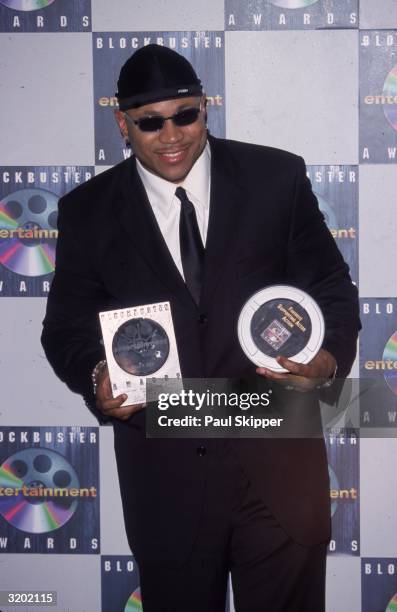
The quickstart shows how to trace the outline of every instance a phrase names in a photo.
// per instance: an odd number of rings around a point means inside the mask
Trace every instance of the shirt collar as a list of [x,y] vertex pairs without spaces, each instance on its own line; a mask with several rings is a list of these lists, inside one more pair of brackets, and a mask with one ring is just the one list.
[[[204,207],[208,208],[209,204],[211,155],[209,143],[207,142],[205,148],[194,164],[189,173],[180,185],[192,196],[201,203]],[[141,163],[137,157],[136,159],[137,171],[143,183],[151,205],[155,208],[161,208],[162,213],[169,216],[176,189],[178,185],[172,182],[166,180],[148,171]]]
[[184,180],[181,185],[185,190],[206,208],[208,208],[209,204],[210,169],[211,161],[211,155],[208,141],[202,153],[193,166],[189,173]]

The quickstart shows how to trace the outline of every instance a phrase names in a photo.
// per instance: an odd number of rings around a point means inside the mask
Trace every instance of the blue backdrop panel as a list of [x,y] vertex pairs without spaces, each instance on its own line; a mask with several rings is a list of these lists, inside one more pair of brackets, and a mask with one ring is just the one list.
[[79,554],[84,553],[96,554],[100,552],[99,527],[99,484],[98,480],[99,428],[79,427],[37,427],[18,428],[2,427],[0,432],[0,545],[2,552],[19,553]]
[[317,196],[320,208],[324,216],[327,225],[336,241],[337,245],[349,267],[353,282],[358,283],[358,257],[359,239],[358,216],[358,167],[342,165],[338,166],[312,166],[308,166],[308,175],[311,180],[313,190]]
[[225,114],[224,110],[225,98],[224,67],[224,32],[148,32],[114,33],[94,33],[93,38],[94,101],[96,164],[113,164],[130,155],[130,150],[125,148],[124,144],[114,123],[113,111],[118,108],[115,96],[119,71],[121,66],[135,50],[145,44],[156,43],[172,48],[184,55],[193,65],[203,84],[203,88],[209,99],[209,129],[216,136],[225,137]]
[[0,32],[82,32],[91,30],[91,0],[0,0]]
[[362,427],[397,427],[397,322],[396,318],[397,308],[397,299],[371,299],[361,298],[361,315],[363,327],[360,337],[360,401],[361,421]]
[[57,230],[58,200],[64,194],[94,175],[94,168],[73,166],[29,167],[0,167],[0,296],[47,296],[54,271]]
[[225,30],[268,30],[346,28],[358,28],[358,0],[347,0],[343,2],[336,0],[250,0],[246,2],[239,0],[225,0]]

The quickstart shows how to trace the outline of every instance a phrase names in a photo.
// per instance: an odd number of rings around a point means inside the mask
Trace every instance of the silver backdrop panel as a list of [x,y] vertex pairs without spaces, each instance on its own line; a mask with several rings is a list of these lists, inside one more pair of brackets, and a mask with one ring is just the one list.
[[79,425],[97,425],[97,421],[87,409],[80,396],[71,392],[56,376],[46,359],[40,342],[40,338],[46,303],[43,298],[4,298],[0,299],[2,312],[0,333],[1,347],[8,347],[1,360],[2,400],[1,404],[0,423],[14,426]]
[[356,557],[338,556],[328,556],[327,561],[326,607],[326,612],[349,612],[361,610],[361,559]]
[[[357,110],[358,64],[357,31],[343,30],[342,31],[268,32],[226,32],[226,92],[227,102],[226,115],[227,137],[260,144],[268,144],[302,154],[307,164],[357,164],[358,115]],[[332,86],[337,81],[338,87]]]
[[[395,538],[391,534],[397,533],[397,516],[395,510],[397,503],[397,497],[395,481],[395,471],[391,468],[397,452],[397,441],[395,437],[390,439],[371,439],[367,438],[361,440],[361,469],[364,476],[361,480],[361,557],[380,555],[386,557],[397,556]],[[397,594],[397,567],[394,578]]]
[[101,488],[107,501],[101,505],[101,548],[102,554],[109,555],[116,555],[118,554],[127,555],[131,554],[125,530],[116,462],[114,454],[114,442],[113,427],[100,427],[100,478]]
[[101,602],[100,581],[101,563],[100,556],[74,555],[54,555],[50,557],[43,555],[32,555],[10,554],[1,558],[0,590],[31,591],[57,591],[57,607],[25,606],[3,608],[5,612],[16,610],[20,612],[85,612],[101,611]]
[[93,31],[152,31],[158,30],[162,31],[189,30],[224,30],[224,0],[180,0],[145,0],[145,2],[139,2],[128,0],[117,0],[117,11],[115,5],[107,0],[93,0]]
[[360,279],[360,292],[362,296],[373,297],[397,296],[396,283],[397,278],[392,263],[395,257],[395,237],[397,233],[397,219],[395,201],[395,194],[397,175],[397,167],[389,165],[360,165],[359,174],[359,198],[360,202],[359,217],[360,234],[359,255]]
[[384,29],[397,28],[397,4],[395,0],[360,0],[360,25],[361,29]]
[[94,161],[94,138],[92,108],[93,89],[92,84],[92,73],[91,34],[78,33],[34,34],[4,34],[0,35],[0,83],[6,84],[6,95],[2,94],[2,110],[0,122],[0,149],[3,153],[2,165],[91,165]]

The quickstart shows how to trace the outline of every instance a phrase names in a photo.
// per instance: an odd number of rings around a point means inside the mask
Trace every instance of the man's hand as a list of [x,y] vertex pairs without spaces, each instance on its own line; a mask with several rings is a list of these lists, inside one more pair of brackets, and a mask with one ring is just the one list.
[[303,392],[312,390],[326,381],[334,372],[337,364],[335,358],[326,350],[320,349],[319,353],[307,364],[300,364],[281,356],[277,356],[277,362],[289,372],[283,373],[277,373],[265,368],[257,368],[256,372],[260,375],[271,380],[281,383],[287,388]]
[[120,407],[127,398],[127,395],[122,394],[113,399],[108,369],[107,366],[102,369],[97,378],[96,401],[96,406],[98,410],[108,417],[114,417],[122,420],[126,420],[134,413],[144,408],[147,404],[141,404],[131,405]]

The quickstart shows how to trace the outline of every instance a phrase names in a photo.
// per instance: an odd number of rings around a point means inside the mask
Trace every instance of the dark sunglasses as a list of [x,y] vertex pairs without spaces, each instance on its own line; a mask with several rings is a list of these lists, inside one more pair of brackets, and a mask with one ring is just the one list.
[[164,127],[165,121],[172,120],[176,126],[181,127],[189,125],[195,122],[198,118],[201,108],[201,107],[188,108],[178,112],[171,116],[167,117],[157,116],[147,117],[143,117],[136,120],[134,119],[126,113],[124,113],[125,117],[131,122],[138,126],[141,131],[146,132],[152,132],[159,131]]

